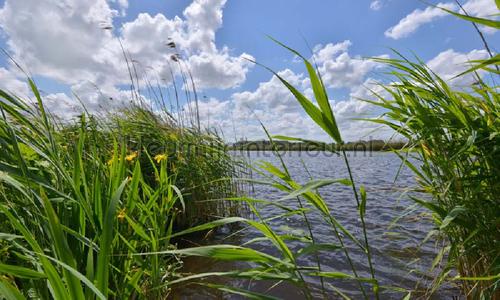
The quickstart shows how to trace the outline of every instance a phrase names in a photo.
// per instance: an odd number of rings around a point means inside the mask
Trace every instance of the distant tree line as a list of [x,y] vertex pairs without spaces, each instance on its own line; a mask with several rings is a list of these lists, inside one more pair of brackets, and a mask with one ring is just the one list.
[[[283,151],[337,151],[343,149],[347,151],[381,151],[398,150],[405,147],[405,141],[394,141],[372,140],[367,141],[361,140],[360,141],[348,142],[342,145],[330,143],[308,142],[274,141],[275,146],[278,150]],[[229,150],[261,151],[269,151],[273,150],[271,142],[268,140],[246,141],[241,141],[228,145]]]

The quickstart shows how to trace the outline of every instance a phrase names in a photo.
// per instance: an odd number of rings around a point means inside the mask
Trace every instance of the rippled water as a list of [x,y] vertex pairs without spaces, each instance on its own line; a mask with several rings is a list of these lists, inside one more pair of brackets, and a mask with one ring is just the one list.
[[[413,174],[405,167],[401,168],[401,160],[392,153],[376,152],[372,153],[350,152],[350,162],[356,184],[365,186],[368,194],[366,220],[377,280],[383,285],[394,286],[416,291],[414,295],[421,295],[428,287],[436,272],[430,273],[429,269],[437,252],[434,241],[421,244],[432,225],[427,216],[418,210],[405,215],[414,203],[408,198],[407,189],[416,186]],[[294,180],[303,183],[308,181],[311,174],[315,179],[324,178],[346,178],[348,174],[342,157],[330,154],[321,153],[289,152],[283,158]],[[327,202],[334,216],[358,238],[362,239],[360,223],[351,188],[339,185],[331,185],[320,189],[320,193]],[[215,279],[220,283],[264,293],[287,299],[303,299],[303,294],[292,285],[284,283],[273,287],[273,282]],[[226,271],[243,266],[232,263],[208,261],[204,259],[192,258],[186,261],[185,272]],[[322,268],[327,271],[352,272],[341,251],[324,251],[320,253]],[[222,243],[241,244],[260,235],[256,231],[248,229],[232,236],[227,228],[219,231],[210,243]],[[275,219],[271,225],[277,232],[300,234],[308,229],[302,219],[298,217]],[[337,242],[334,234],[318,214],[310,213],[309,217],[315,236],[319,243]],[[189,286],[179,291],[179,298],[222,298],[239,299],[235,296],[222,294],[218,292]],[[370,277],[366,257],[350,244],[350,252],[356,269],[360,271],[360,276]],[[251,196],[262,199],[278,199],[284,195],[274,188],[267,186],[255,186]],[[249,162],[267,161],[279,166],[279,160],[269,152],[251,152],[242,154]],[[336,280],[330,282],[354,299],[361,297],[356,283]],[[434,298],[440,299],[460,295],[456,287],[443,286],[435,293]],[[252,245],[257,249],[272,254],[279,255],[271,242],[259,242]],[[283,212],[272,206],[267,206],[260,209],[263,218],[267,218]],[[395,292],[384,291],[382,299],[401,299],[404,294]],[[316,279],[308,278],[315,295],[319,298],[320,282]],[[299,262],[303,265],[315,266],[315,260],[312,256]],[[290,247],[296,251],[300,249],[296,243],[291,243]],[[294,207],[296,200],[290,200],[289,205]],[[235,156],[242,156],[238,151]],[[331,299],[338,298],[332,294]]]

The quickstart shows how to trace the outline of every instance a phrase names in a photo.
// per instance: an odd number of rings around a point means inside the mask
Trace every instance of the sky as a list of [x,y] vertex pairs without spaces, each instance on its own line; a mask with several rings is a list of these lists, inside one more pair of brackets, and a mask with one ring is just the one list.
[[[270,36],[297,50],[316,63],[327,87],[330,101],[345,140],[388,138],[394,134],[388,129],[355,119],[375,117],[384,112],[361,99],[373,99],[369,89],[381,92],[378,82],[390,82],[383,65],[369,58],[376,57],[394,57],[393,48],[410,57],[417,56],[433,70],[459,89],[472,82],[472,76],[451,79],[465,69],[469,60],[487,58],[487,53],[473,26],[419,0],[174,0],[0,0],[0,46],[9,54],[0,56],[0,88],[27,99],[33,98],[27,85],[26,75],[11,61],[10,56],[36,83],[50,112],[64,120],[70,120],[82,112],[82,103],[91,114],[117,110],[134,104],[130,91],[130,78],[127,66],[133,66],[137,75],[140,98],[159,111],[155,96],[145,88],[147,82],[154,83],[166,98],[172,99],[174,83],[181,93],[191,85],[183,82],[180,69],[191,72],[200,101],[199,110],[201,126],[218,129],[227,141],[264,138],[264,134],[258,122],[262,121],[271,133],[312,139],[327,140],[326,135],[305,115],[297,101],[268,70],[251,62],[256,61],[274,70],[309,97],[314,98],[303,64],[292,54],[272,41]],[[464,8],[471,15],[483,17],[499,13],[494,0],[460,0]],[[494,30],[480,27],[494,52],[500,44],[500,35]],[[173,102],[168,108],[172,114],[186,114],[192,109],[182,96],[179,104]],[[443,0],[432,4],[452,10],[458,9],[454,1]],[[180,63],[171,60],[174,53],[179,53]],[[128,65],[124,56],[125,50],[130,60]],[[175,42],[175,49],[168,45]]]

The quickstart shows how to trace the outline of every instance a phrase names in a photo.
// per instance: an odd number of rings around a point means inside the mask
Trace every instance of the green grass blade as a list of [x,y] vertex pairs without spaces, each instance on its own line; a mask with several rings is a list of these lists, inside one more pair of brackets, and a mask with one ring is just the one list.
[[[293,191],[288,195],[279,199],[278,201],[283,201],[288,199],[292,199],[296,197],[313,191],[319,188],[337,183],[339,183],[343,185],[349,186],[352,184],[350,180],[346,179],[316,179],[318,180],[313,180],[308,182],[304,185],[298,189]],[[325,209],[321,211],[327,211],[327,209]],[[321,204],[326,206],[326,203]]]
[[9,282],[5,279],[0,277],[0,295],[2,298],[5,297],[5,300],[25,300],[26,298],[22,295],[20,291]]
[[203,231],[218,227],[229,224],[239,222],[247,222],[248,220],[244,218],[238,217],[227,217],[229,218],[225,218],[206,223],[196,226],[187,229],[173,234],[170,237],[170,238],[188,234],[200,231]]
[[454,12],[450,10],[443,8],[439,8],[451,14],[464,20],[472,22],[496,29],[500,29],[500,21],[489,19],[482,18],[470,16]]
[[105,300],[106,298],[100,290],[85,276],[79,272],[74,268],[68,265],[63,262],[51,257],[47,256],[45,256],[45,257],[61,266],[61,267],[69,272],[76,278],[85,284],[90,290],[94,292],[96,296],[100,299]]
[[250,220],[246,222],[258,230],[271,240],[271,241],[284,255],[286,257],[292,261],[292,262],[295,261],[295,257],[282,238],[281,238],[266,224],[253,221],[251,221]]
[[189,248],[174,250],[170,250],[155,252],[133,254],[140,256],[162,254],[172,254],[194,256],[208,257],[220,260],[233,261],[249,261],[258,263],[273,264],[279,263],[277,264],[292,266],[288,263],[284,262],[281,258],[277,258],[267,254],[248,248],[230,245],[213,245],[209,246],[204,246]]
[[243,296],[247,299],[258,300],[276,300],[280,298],[278,298],[259,293],[253,292],[248,291],[243,289],[232,287],[224,285],[205,283],[196,283],[199,285],[206,286],[212,288],[217,289],[221,291],[241,296]]
[[[43,189],[40,192],[42,202],[45,210],[52,238],[56,252],[61,261],[74,268],[76,267],[76,263],[74,259],[71,251],[67,243],[67,239],[63,232],[58,218],[52,206]],[[79,281],[73,274],[64,269],[63,274],[65,280],[72,299],[84,299],[84,293]]]
[[367,196],[366,191],[364,186],[361,186],[360,188],[361,204],[360,202],[359,212],[362,217],[365,215],[366,209]]
[[116,217],[116,213],[119,200],[126,184],[129,180],[125,179],[114,193],[105,214],[105,218],[103,222],[103,230],[99,240],[100,250],[98,255],[96,275],[97,288],[102,292],[106,298],[108,294],[109,272],[109,268],[111,252],[112,247],[111,246],[113,238],[114,225]]
[[16,230],[20,231],[26,240],[33,249],[39,258],[43,269],[48,279],[49,284],[53,293],[53,297],[56,299],[67,299],[70,297],[62,280],[60,275],[51,263],[46,259],[42,249],[36,241],[35,237],[31,233],[24,225],[20,223],[18,219],[11,214],[5,206],[0,205],[0,211],[4,213],[7,217],[12,225]]
[[354,280],[373,284],[377,284],[377,280],[372,278],[358,277],[345,273],[341,272],[312,272],[308,275],[314,276],[318,276],[328,278],[337,279],[341,279]]
[[315,69],[310,62],[297,51],[291,48],[271,37],[268,37],[272,40],[281,46],[298,56],[302,59],[305,65],[308,72],[315,98],[320,108],[323,115],[328,121],[327,125],[330,125],[330,130],[333,135],[334,140],[338,143],[342,144],[342,138],[330,105],[324,84],[319,77]]
[[0,263],[0,274],[8,274],[18,278],[37,279],[46,278],[46,275],[42,273],[28,268]]

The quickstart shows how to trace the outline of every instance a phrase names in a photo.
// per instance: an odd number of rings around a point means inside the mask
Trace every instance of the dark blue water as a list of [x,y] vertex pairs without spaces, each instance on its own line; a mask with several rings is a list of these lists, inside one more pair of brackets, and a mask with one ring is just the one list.
[[[439,243],[432,240],[422,244],[427,234],[433,227],[429,215],[424,211],[415,207],[409,196],[428,197],[414,191],[417,185],[410,169],[401,166],[400,158],[391,153],[379,152],[368,153],[350,152],[349,159],[356,184],[365,186],[367,193],[366,225],[377,278],[381,285],[401,288],[412,291],[413,299],[422,296],[430,287],[439,270],[430,270],[434,258],[439,248]],[[301,184],[309,181],[311,175],[314,179],[329,178],[347,178],[348,174],[343,158],[333,154],[298,152],[289,152],[284,154],[283,159],[293,179]],[[319,192],[326,201],[334,217],[361,241],[363,239],[359,217],[351,187],[336,184],[320,188]],[[269,282],[217,278],[216,282],[267,294],[286,299],[303,299],[303,293],[292,284]],[[224,271],[233,270],[246,265],[223,262],[217,262],[194,258],[186,261],[185,271],[192,272]],[[334,271],[352,274],[351,269],[342,251],[324,251],[319,254],[323,271]],[[317,243],[338,243],[332,229],[313,208],[308,216]],[[301,216],[274,219],[270,224],[278,233],[302,236],[307,232],[306,224]],[[233,234],[226,228],[217,233],[211,243],[227,243],[240,245],[262,235],[255,230],[248,228]],[[179,291],[180,298],[220,298],[239,299],[239,297],[190,286]],[[346,242],[355,267],[361,276],[370,277],[366,256],[352,243]],[[280,167],[280,160],[269,152],[234,152],[233,156],[242,158],[253,164],[260,161],[266,161]],[[265,185],[255,185],[249,195],[258,199],[273,200],[280,199],[284,194],[275,188]],[[328,282],[355,300],[361,297],[357,283],[345,280],[328,280]],[[458,289],[450,285],[441,286],[434,294],[432,298],[439,299],[460,295]],[[252,243],[253,248],[274,255],[280,254],[269,240]],[[274,206],[258,206],[263,218],[268,218],[284,213]],[[315,297],[321,298],[320,283],[317,278],[307,278]],[[382,290],[383,299],[401,299],[406,294],[389,290]],[[300,259],[300,265],[316,266],[314,254]],[[296,242],[290,242],[288,247],[297,252],[304,245]],[[293,199],[285,202],[289,207],[298,208],[297,200]],[[340,297],[331,291],[327,298],[335,299]],[[263,178],[257,174],[253,174],[253,178]]]

